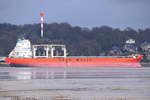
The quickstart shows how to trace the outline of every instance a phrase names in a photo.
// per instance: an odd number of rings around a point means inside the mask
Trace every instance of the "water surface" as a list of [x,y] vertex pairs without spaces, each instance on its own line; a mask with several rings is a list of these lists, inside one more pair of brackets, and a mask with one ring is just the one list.
[[12,68],[8,67],[6,68],[2,67],[4,68],[0,68],[0,100],[15,100],[15,98],[19,98],[21,100],[26,99],[26,100],[30,99],[49,100],[57,100],[58,98],[62,100],[66,99],[66,98],[70,100],[150,100],[150,68],[85,68],[87,69],[81,68],[27,68]]

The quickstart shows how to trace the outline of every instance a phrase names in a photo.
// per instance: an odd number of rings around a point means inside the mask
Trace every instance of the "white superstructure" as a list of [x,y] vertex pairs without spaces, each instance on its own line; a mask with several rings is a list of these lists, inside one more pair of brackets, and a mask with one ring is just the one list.
[[24,39],[18,39],[15,47],[11,52],[9,55],[10,58],[32,58],[32,53],[31,46],[31,42],[29,40],[22,38]]

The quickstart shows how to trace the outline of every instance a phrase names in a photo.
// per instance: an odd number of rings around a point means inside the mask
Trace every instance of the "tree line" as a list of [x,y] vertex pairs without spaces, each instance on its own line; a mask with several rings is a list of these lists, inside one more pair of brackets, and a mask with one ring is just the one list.
[[67,48],[68,54],[72,56],[92,56],[107,55],[107,54],[112,47],[115,46],[121,49],[125,43],[125,41],[131,38],[135,40],[135,46],[140,47],[142,43],[146,42],[150,42],[150,28],[142,29],[135,30],[129,27],[123,30],[122,30],[118,28],[114,28],[107,26],[103,26],[90,28],[90,29],[85,27],[73,26],[67,23],[45,23],[44,26],[44,36],[42,39],[40,36],[40,24],[34,24],[16,25],[5,23],[1,23],[0,26],[0,56],[7,56],[12,49],[14,48],[16,41],[19,37],[23,35],[27,38],[33,43],[31,44],[44,43],[48,43],[65,44]]

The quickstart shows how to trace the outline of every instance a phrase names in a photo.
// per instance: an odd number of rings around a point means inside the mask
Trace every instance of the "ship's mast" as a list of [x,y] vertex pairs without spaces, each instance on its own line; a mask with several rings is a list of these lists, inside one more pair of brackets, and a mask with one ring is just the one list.
[[41,12],[40,14],[41,20],[41,38],[43,38],[43,30],[44,18],[44,13]]

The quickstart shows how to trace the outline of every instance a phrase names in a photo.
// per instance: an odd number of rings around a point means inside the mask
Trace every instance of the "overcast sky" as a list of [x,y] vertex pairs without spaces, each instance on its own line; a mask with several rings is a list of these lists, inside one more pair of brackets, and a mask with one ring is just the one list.
[[45,19],[44,19],[46,23],[51,23],[56,22],[60,23],[62,22],[66,22],[74,26],[88,27],[92,27],[106,25],[115,28],[119,28],[123,29],[127,27],[131,27],[135,29],[142,28],[140,29],[150,28],[150,0],[0,0],[0,23],[4,23],[4,22],[8,23],[17,24],[29,24],[36,23],[40,22],[39,13],[44,11],[45,15]]

